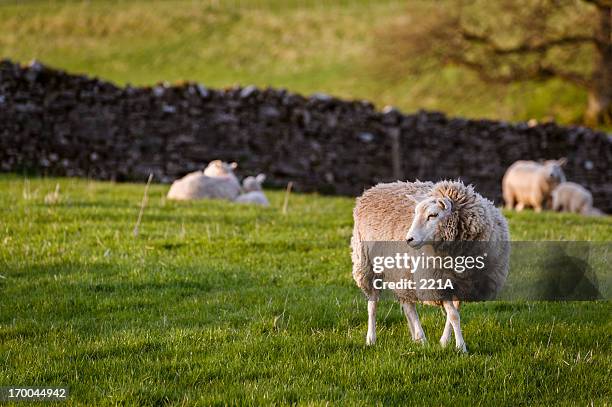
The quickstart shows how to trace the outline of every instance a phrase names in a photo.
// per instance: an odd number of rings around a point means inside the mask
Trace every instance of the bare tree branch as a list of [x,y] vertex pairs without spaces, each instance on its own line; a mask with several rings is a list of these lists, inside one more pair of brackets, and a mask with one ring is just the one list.
[[489,83],[507,84],[523,80],[533,79],[533,75],[527,73],[526,69],[515,67],[508,73],[501,74],[492,72],[485,64],[466,58],[465,55],[458,54],[454,55],[449,55],[446,60],[447,63],[467,68],[478,74],[482,81]]
[[612,7],[612,0],[583,0],[584,2],[592,4],[600,8],[607,7]]
[[588,43],[598,43],[598,39],[593,36],[580,35],[568,36],[550,40],[536,44],[524,43],[514,47],[506,48],[500,46],[493,41],[490,37],[474,33],[469,31],[463,27],[459,28],[462,38],[469,42],[482,44],[488,47],[497,55],[525,54],[526,53],[542,53],[553,47],[558,46],[570,45]]
[[448,56],[447,61],[448,63],[464,67],[476,72],[483,81],[488,83],[507,84],[519,81],[544,81],[556,77],[573,84],[583,87],[588,87],[590,84],[590,80],[584,76],[576,72],[562,70],[548,65],[516,66],[511,67],[508,72],[504,73],[495,72],[483,63],[471,60],[463,55],[458,54],[456,55]]
[[581,87],[588,88],[591,84],[591,80],[584,76],[576,72],[570,71],[565,71],[555,67],[549,66],[542,66],[539,70],[541,73],[542,79],[546,79],[554,77],[557,77],[565,81],[576,85]]

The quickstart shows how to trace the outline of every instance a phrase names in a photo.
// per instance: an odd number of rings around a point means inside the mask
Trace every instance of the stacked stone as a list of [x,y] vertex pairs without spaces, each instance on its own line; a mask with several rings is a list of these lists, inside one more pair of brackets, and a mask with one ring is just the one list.
[[481,193],[497,202],[501,201],[501,179],[506,168],[517,159],[568,158],[566,173],[569,179],[582,184],[593,192],[595,206],[612,212],[612,138],[604,133],[581,127],[564,127],[549,123],[535,126],[483,120],[450,119],[441,113],[421,111],[407,116],[394,109],[376,110],[371,103],[363,101],[345,101],[322,94],[305,97],[281,89],[246,87],[211,89],[197,83],[162,84],[152,87],[119,87],[104,81],[48,68],[36,62],[24,67],[6,60],[0,62],[0,170],[15,172],[31,171],[42,174],[143,181],[152,172],[159,181],[168,182],[217,158],[240,162],[239,174],[267,173],[270,185],[281,187],[292,180],[297,190],[353,195],[374,184],[399,178],[429,180],[459,178],[475,184]]

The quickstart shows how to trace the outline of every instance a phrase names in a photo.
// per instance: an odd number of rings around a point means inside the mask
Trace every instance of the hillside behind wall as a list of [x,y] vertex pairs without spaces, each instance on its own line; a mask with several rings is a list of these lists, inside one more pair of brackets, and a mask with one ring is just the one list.
[[506,168],[515,160],[568,157],[569,162],[566,168],[568,179],[583,184],[593,192],[596,206],[612,213],[612,138],[604,133],[578,127],[561,127],[551,123],[534,126],[482,120],[451,119],[439,113],[425,112],[406,115],[392,109],[377,112],[369,102],[340,100],[324,95],[315,95],[308,98],[279,89],[235,88],[216,91],[194,83],[167,86],[122,88],[100,80],[48,68],[38,63],[24,67],[6,60],[0,63],[0,170],[7,172],[33,171],[40,174],[76,176],[104,179],[144,181],[151,172],[161,181],[168,182],[216,158],[238,161],[240,176],[265,172],[271,186],[282,186],[292,180],[298,190],[355,195],[378,182],[402,179],[436,180],[456,177],[476,185],[478,192],[501,203],[501,179]]

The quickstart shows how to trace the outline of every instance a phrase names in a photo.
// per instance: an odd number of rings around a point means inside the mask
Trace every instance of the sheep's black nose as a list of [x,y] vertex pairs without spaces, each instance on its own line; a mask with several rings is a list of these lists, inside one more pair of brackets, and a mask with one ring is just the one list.
[[407,241],[405,242],[409,243],[413,241],[415,239],[412,237],[405,240]]

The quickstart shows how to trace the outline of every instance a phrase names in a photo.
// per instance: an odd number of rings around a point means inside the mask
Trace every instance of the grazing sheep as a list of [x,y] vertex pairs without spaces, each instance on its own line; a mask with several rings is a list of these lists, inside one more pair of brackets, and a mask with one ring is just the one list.
[[566,158],[558,160],[548,160],[543,163],[539,163],[532,161],[518,161],[511,165],[506,172],[502,180],[502,187],[504,200],[507,209],[515,209],[519,211],[523,210],[526,205],[532,207],[536,212],[540,212],[543,208],[550,208],[552,203],[551,200],[551,192],[557,185],[565,181],[565,176],[561,168],[566,162]]
[[[442,181],[435,184],[428,182],[399,182],[380,184],[366,191],[357,200],[354,212],[354,227],[351,242],[353,269],[352,274],[355,281],[368,298],[368,328],[366,344],[374,344],[376,339],[376,309],[380,291],[374,287],[375,274],[370,266],[365,242],[387,241],[402,242],[406,240],[412,249],[421,249],[428,242],[438,242],[431,246],[427,245],[428,251],[437,251],[436,245],[442,246],[442,242],[467,241],[496,242],[496,249],[488,253],[488,267],[481,273],[487,282],[488,297],[493,297],[501,288],[507,276],[509,256],[509,233],[506,221],[498,208],[473,190],[473,186],[465,186],[461,181]],[[414,303],[419,302],[443,306],[447,314],[446,324],[440,342],[444,347],[450,339],[452,329],[455,335],[456,347],[466,352],[466,346],[461,333],[459,311],[459,297],[440,301],[422,301],[415,290],[394,290],[394,294],[399,301],[406,316],[413,340],[423,343],[426,339]],[[409,271],[407,278],[413,278]]]
[[565,182],[558,185],[552,192],[553,211],[561,211],[597,216],[603,213],[593,206],[593,199],[591,193],[585,188],[577,183],[569,182]]
[[209,164],[204,171],[196,171],[188,174],[182,178],[173,182],[167,196],[168,199],[177,200],[212,199],[222,199],[233,200],[239,195],[241,190],[240,185],[232,170],[237,167],[236,163],[229,164],[216,160]]
[[238,196],[235,201],[240,203],[244,203],[255,204],[265,206],[269,206],[269,202],[266,197],[262,189],[262,184],[266,178],[265,174],[260,174],[255,177],[250,176],[245,178],[243,181],[243,189],[244,193]]

